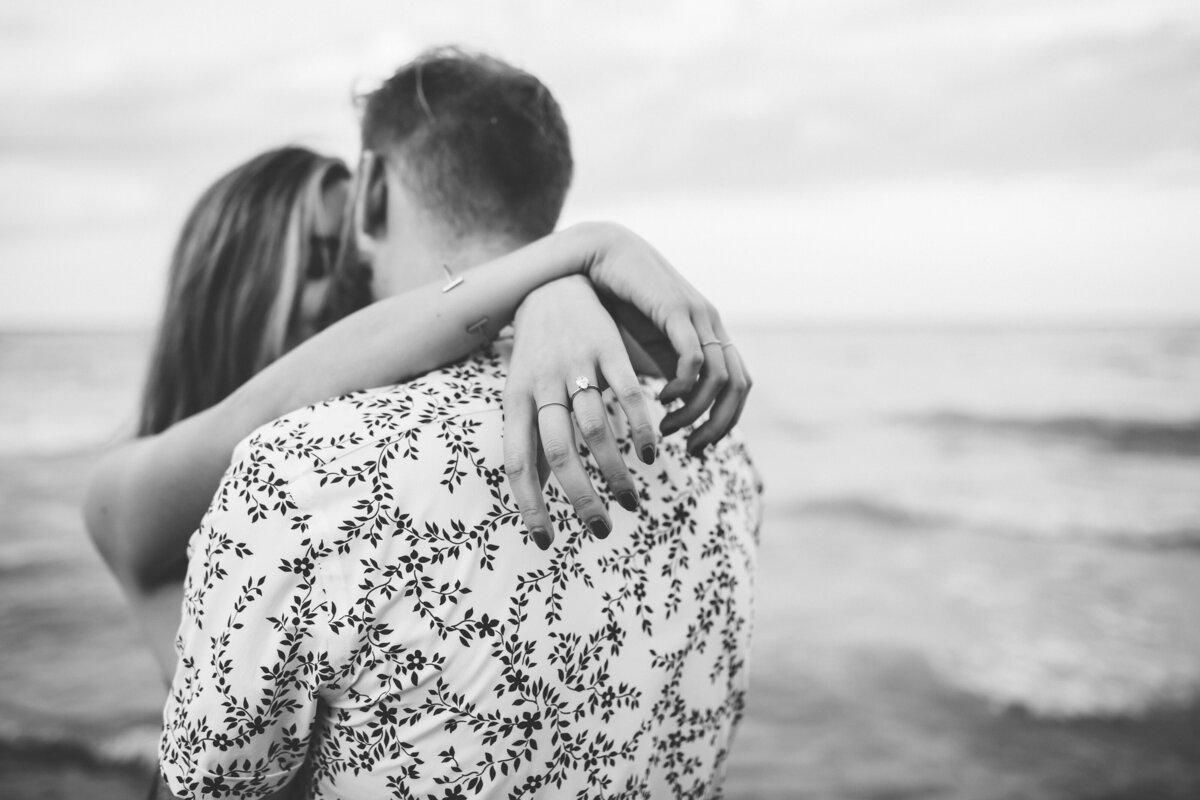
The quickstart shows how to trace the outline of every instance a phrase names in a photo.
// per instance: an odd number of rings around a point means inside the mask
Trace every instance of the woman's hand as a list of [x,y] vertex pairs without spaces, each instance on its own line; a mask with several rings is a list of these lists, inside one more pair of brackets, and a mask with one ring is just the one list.
[[658,446],[645,393],[632,367],[622,331],[673,378],[658,396],[665,403],[683,401],[662,420],[660,431],[666,436],[697,421],[707,411],[707,419],[690,434],[687,447],[694,456],[728,433],[739,418],[752,382],[737,352],[728,339],[716,309],[645,241],[618,225],[591,222],[582,227],[593,247],[585,272],[604,296],[603,307],[586,279],[564,278],[530,293],[515,316],[516,337],[505,399],[505,461],[510,487],[525,524],[539,546],[546,549],[554,537],[541,490],[540,467],[544,462],[554,472],[581,519],[601,538],[612,529],[607,511],[586,473],[577,451],[572,414],[615,499],[631,511],[637,505],[636,490],[609,424],[599,390],[610,386],[629,420],[635,451],[644,463],[653,463]]
[[[610,311],[624,330],[657,360],[665,375],[673,376],[658,398],[666,404],[682,398],[683,404],[663,419],[662,430],[664,436],[696,422],[706,410],[709,418],[689,436],[689,449],[694,455],[721,438],[736,424],[752,382],[739,354],[729,339],[716,309],[644,239],[614,223],[585,223],[596,244],[594,253],[587,266],[586,274],[604,295]],[[665,354],[674,351],[675,364],[664,363]]]
[[[510,487],[525,524],[540,548],[548,548],[554,534],[542,495],[541,455],[573,504],[577,514],[600,539],[608,535],[612,525],[607,510],[588,477],[576,447],[574,418],[615,499],[628,510],[637,509],[637,490],[610,427],[600,391],[611,387],[630,424],[634,448],[644,463],[653,463],[658,446],[648,399],[636,375],[617,326],[597,298],[589,281],[580,276],[561,279],[532,292],[521,305],[514,320],[515,337],[504,401],[504,442],[506,471]],[[588,389],[581,388],[575,381],[586,378]]]

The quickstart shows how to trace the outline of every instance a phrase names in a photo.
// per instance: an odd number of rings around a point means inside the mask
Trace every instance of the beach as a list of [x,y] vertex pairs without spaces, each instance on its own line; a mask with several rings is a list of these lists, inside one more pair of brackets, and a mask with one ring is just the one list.
[[[735,332],[756,380],[743,427],[767,487],[759,564],[751,694],[728,767],[729,798],[1200,798],[1200,526],[1200,328],[1104,329],[764,329]],[[148,342],[144,334],[2,334],[0,352],[0,798],[138,797],[147,786],[164,689],[111,580],[83,533],[77,505],[101,451],[129,431]]]

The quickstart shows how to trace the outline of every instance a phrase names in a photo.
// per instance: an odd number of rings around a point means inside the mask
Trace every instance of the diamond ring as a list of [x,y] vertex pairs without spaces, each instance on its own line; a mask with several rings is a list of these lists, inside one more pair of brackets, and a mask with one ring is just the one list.
[[581,376],[575,379],[574,384],[577,388],[571,392],[568,398],[568,403],[573,403],[574,397],[578,394],[585,391],[592,390],[600,391],[599,387],[594,384],[586,377]]

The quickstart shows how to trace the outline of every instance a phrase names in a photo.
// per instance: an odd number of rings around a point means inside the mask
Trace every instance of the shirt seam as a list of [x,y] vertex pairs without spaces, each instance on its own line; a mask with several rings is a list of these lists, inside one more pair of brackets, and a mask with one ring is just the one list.
[[[294,767],[267,773],[238,770],[223,771],[219,773],[208,770],[198,765],[191,770],[194,774],[202,776],[216,776],[239,781],[245,781],[259,779],[271,779],[283,776],[289,776],[295,773],[300,765],[299,763]],[[171,747],[180,752],[187,752],[187,749],[181,746],[174,732],[168,729],[164,733],[171,741]]]

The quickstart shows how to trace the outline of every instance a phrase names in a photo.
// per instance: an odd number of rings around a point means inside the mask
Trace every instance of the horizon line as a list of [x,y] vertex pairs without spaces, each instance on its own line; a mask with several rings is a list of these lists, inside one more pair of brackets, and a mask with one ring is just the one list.
[[[733,314],[726,317],[725,323],[741,330],[768,332],[782,330],[989,330],[1139,330],[1200,328],[1200,315],[1032,315],[1028,316],[986,315],[967,317],[940,316],[834,315],[791,319],[783,317],[761,316],[752,319]],[[0,322],[0,336],[109,334],[116,335],[153,335],[156,327],[149,325],[98,322],[91,324],[46,324],[10,325]]]

